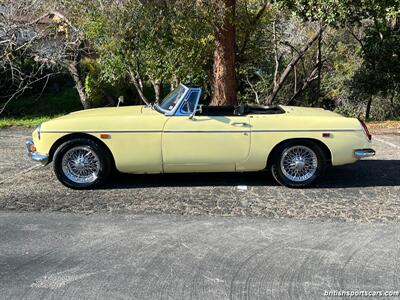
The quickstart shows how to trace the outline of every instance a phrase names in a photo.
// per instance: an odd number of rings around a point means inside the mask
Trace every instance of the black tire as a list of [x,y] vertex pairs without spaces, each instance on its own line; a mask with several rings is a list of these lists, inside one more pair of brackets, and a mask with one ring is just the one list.
[[[54,155],[53,164],[54,171],[59,181],[64,185],[70,188],[79,190],[80,189],[88,189],[100,186],[106,182],[110,175],[112,168],[112,159],[110,155],[106,149],[104,149],[104,146],[90,139],[84,138],[76,138],[66,142],[59,146]],[[71,180],[63,170],[63,159],[67,152],[72,149],[78,147],[83,147],[88,150],[92,151],[98,158],[98,173],[96,177],[93,181],[89,182],[82,183]]]
[[[292,188],[302,188],[310,186],[320,179],[324,173],[326,169],[327,165],[327,159],[325,154],[323,150],[315,143],[311,141],[291,141],[293,142],[288,142],[280,146],[275,153],[271,167],[271,171],[274,178],[278,183],[284,186]],[[285,153],[298,146],[306,148],[310,150],[314,153],[316,157],[316,161],[317,165],[314,173],[310,172],[311,177],[304,180],[297,178],[297,180],[293,180],[289,178],[290,174],[284,175],[288,173],[283,168],[281,162]]]

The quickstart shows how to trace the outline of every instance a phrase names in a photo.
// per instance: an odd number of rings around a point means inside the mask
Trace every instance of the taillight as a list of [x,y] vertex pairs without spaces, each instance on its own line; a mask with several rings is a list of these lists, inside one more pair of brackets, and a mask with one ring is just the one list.
[[359,120],[359,121],[361,124],[364,130],[366,137],[367,135],[368,140],[370,140],[371,142],[372,136],[369,131],[364,121],[360,119]]

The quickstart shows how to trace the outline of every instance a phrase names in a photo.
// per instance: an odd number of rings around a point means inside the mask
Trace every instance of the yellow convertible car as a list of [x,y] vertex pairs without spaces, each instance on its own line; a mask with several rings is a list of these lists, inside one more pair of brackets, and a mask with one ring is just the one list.
[[202,91],[200,87],[181,85],[170,93],[162,103],[151,106],[135,106],[94,109],[76,112],[44,123],[33,132],[33,139],[26,142],[26,148],[31,158],[44,164],[53,162],[55,174],[64,185],[76,189],[83,189],[101,185],[106,181],[114,168],[120,172],[137,174],[154,173],[199,172],[243,172],[270,169],[274,177],[280,184],[290,187],[303,187],[313,184],[323,173],[327,167],[353,163],[361,158],[372,156],[376,153],[371,148],[371,136],[363,122],[353,118],[347,118],[323,109],[280,106],[264,106],[243,104],[235,107],[225,106],[210,106],[198,105]]

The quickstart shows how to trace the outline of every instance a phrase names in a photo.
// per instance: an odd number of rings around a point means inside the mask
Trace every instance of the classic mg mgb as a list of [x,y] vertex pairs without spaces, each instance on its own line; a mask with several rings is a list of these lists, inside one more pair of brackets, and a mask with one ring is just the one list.
[[26,146],[28,153],[33,160],[46,164],[53,162],[55,174],[62,183],[70,188],[79,189],[91,188],[103,184],[108,178],[113,169],[126,173],[142,174],[153,173],[216,172],[239,172],[258,171],[269,169],[280,184],[290,187],[305,187],[314,183],[323,173],[328,166],[337,166],[356,162],[358,159],[375,155],[375,151],[371,149],[371,137],[366,126],[363,122],[353,118],[347,118],[323,109],[282,106],[264,106],[243,104],[238,106],[212,106],[198,105],[202,91],[200,87],[181,85],[171,92],[162,103],[151,106],[137,106],[94,109],[76,112],[44,123],[33,132],[33,140],[27,141]]

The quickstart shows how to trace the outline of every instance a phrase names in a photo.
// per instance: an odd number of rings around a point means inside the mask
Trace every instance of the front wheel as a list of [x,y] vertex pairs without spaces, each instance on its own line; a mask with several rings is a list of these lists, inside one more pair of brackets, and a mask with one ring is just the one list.
[[77,138],[64,143],[56,150],[54,157],[54,170],[57,177],[61,183],[70,188],[77,189],[85,189],[95,187],[100,185],[108,179],[111,169],[111,160],[108,153],[103,146],[96,142],[85,138]]
[[277,182],[284,186],[296,188],[309,186],[322,176],[326,168],[326,156],[319,146],[311,142],[292,142],[284,145],[279,148],[274,159],[271,170],[273,175]]

